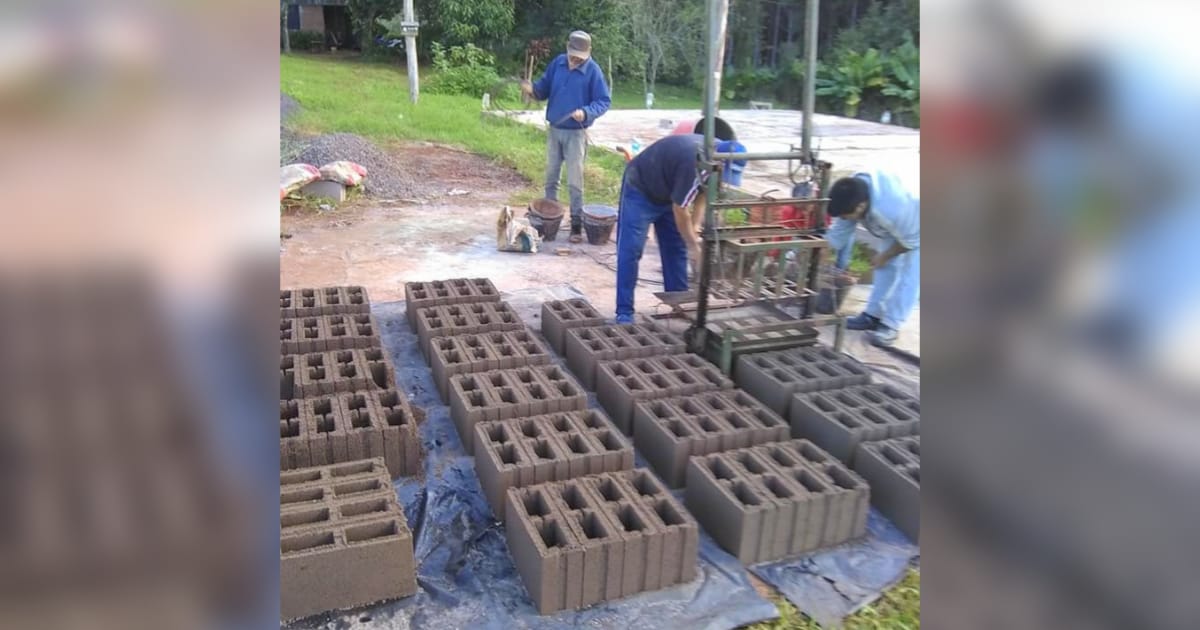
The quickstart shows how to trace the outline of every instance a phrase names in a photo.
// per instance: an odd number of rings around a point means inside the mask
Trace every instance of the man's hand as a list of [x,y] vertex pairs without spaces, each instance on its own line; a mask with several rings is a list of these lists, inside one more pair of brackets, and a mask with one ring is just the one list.
[[533,96],[533,87],[531,82],[527,80],[521,80],[520,85],[520,89],[523,95],[529,96]]
[[586,119],[586,113],[581,109],[577,109],[570,115],[575,121],[582,122]]
[[886,251],[879,253],[872,258],[871,264],[873,269],[878,269],[889,263],[892,259],[910,250],[902,246],[899,242],[895,242]]

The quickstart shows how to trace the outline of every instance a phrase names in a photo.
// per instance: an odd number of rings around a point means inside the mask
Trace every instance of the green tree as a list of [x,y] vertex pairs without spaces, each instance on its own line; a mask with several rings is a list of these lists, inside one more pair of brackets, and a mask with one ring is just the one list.
[[883,60],[877,49],[870,48],[863,52],[844,50],[833,64],[820,66],[816,85],[816,95],[832,97],[843,105],[845,116],[856,117],[865,93],[870,90],[882,88],[885,84]]
[[378,47],[374,40],[385,33],[384,27],[377,22],[377,18],[391,16],[401,12],[403,7],[403,0],[348,0],[348,8],[354,29],[358,35],[364,53],[374,53]]
[[899,103],[898,111],[911,113],[919,126],[920,85],[919,76],[919,51],[909,35],[904,42],[889,53],[887,61],[887,82],[881,91],[884,95],[896,99]]
[[428,40],[447,46],[454,46],[470,44],[491,47],[503,41],[513,31],[515,10],[513,0],[428,0],[421,4],[424,10],[419,17],[423,26],[430,29]]

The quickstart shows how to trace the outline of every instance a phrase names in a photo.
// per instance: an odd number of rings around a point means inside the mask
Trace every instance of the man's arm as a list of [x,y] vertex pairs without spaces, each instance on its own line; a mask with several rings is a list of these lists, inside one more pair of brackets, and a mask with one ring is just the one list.
[[872,266],[877,269],[883,266],[896,257],[911,250],[897,241],[885,251],[876,255],[872,261]]
[[538,100],[546,100],[549,96],[552,79],[551,75],[557,59],[555,57],[547,66],[543,74],[537,81],[529,85],[530,89],[529,93]]
[[586,116],[586,120],[594,120],[605,114],[609,109],[611,105],[611,97],[609,88],[601,71],[598,67],[592,75],[590,87],[590,93],[593,100],[591,103],[583,108]]
[[674,216],[677,229],[680,233],[688,250],[689,257],[693,262],[694,266],[698,264],[700,251],[698,234],[693,223],[692,215],[686,207],[675,204],[673,204]]

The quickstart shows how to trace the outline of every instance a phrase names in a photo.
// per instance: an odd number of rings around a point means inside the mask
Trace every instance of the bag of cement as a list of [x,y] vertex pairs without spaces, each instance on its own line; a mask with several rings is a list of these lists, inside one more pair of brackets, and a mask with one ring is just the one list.
[[292,164],[281,167],[280,194],[280,200],[284,199],[287,195],[298,190],[304,186],[321,178],[320,170],[313,166],[308,164]]
[[505,206],[500,212],[497,223],[497,233],[498,251],[504,251],[530,253],[536,253],[540,239],[535,228],[530,225],[528,219],[515,216],[511,207]]
[[332,181],[340,183],[348,187],[360,186],[367,174],[367,170],[362,166],[356,163],[348,161],[336,161],[325,165],[319,169],[321,178],[328,181]]

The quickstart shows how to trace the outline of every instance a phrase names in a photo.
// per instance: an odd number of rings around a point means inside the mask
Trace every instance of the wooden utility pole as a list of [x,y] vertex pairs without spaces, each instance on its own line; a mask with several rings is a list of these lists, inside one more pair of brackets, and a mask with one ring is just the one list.
[[415,104],[418,102],[419,90],[419,84],[416,37],[419,25],[415,18],[414,5],[413,0],[404,0],[404,18],[402,22],[402,30],[405,36],[405,48],[409,89],[411,102]]

